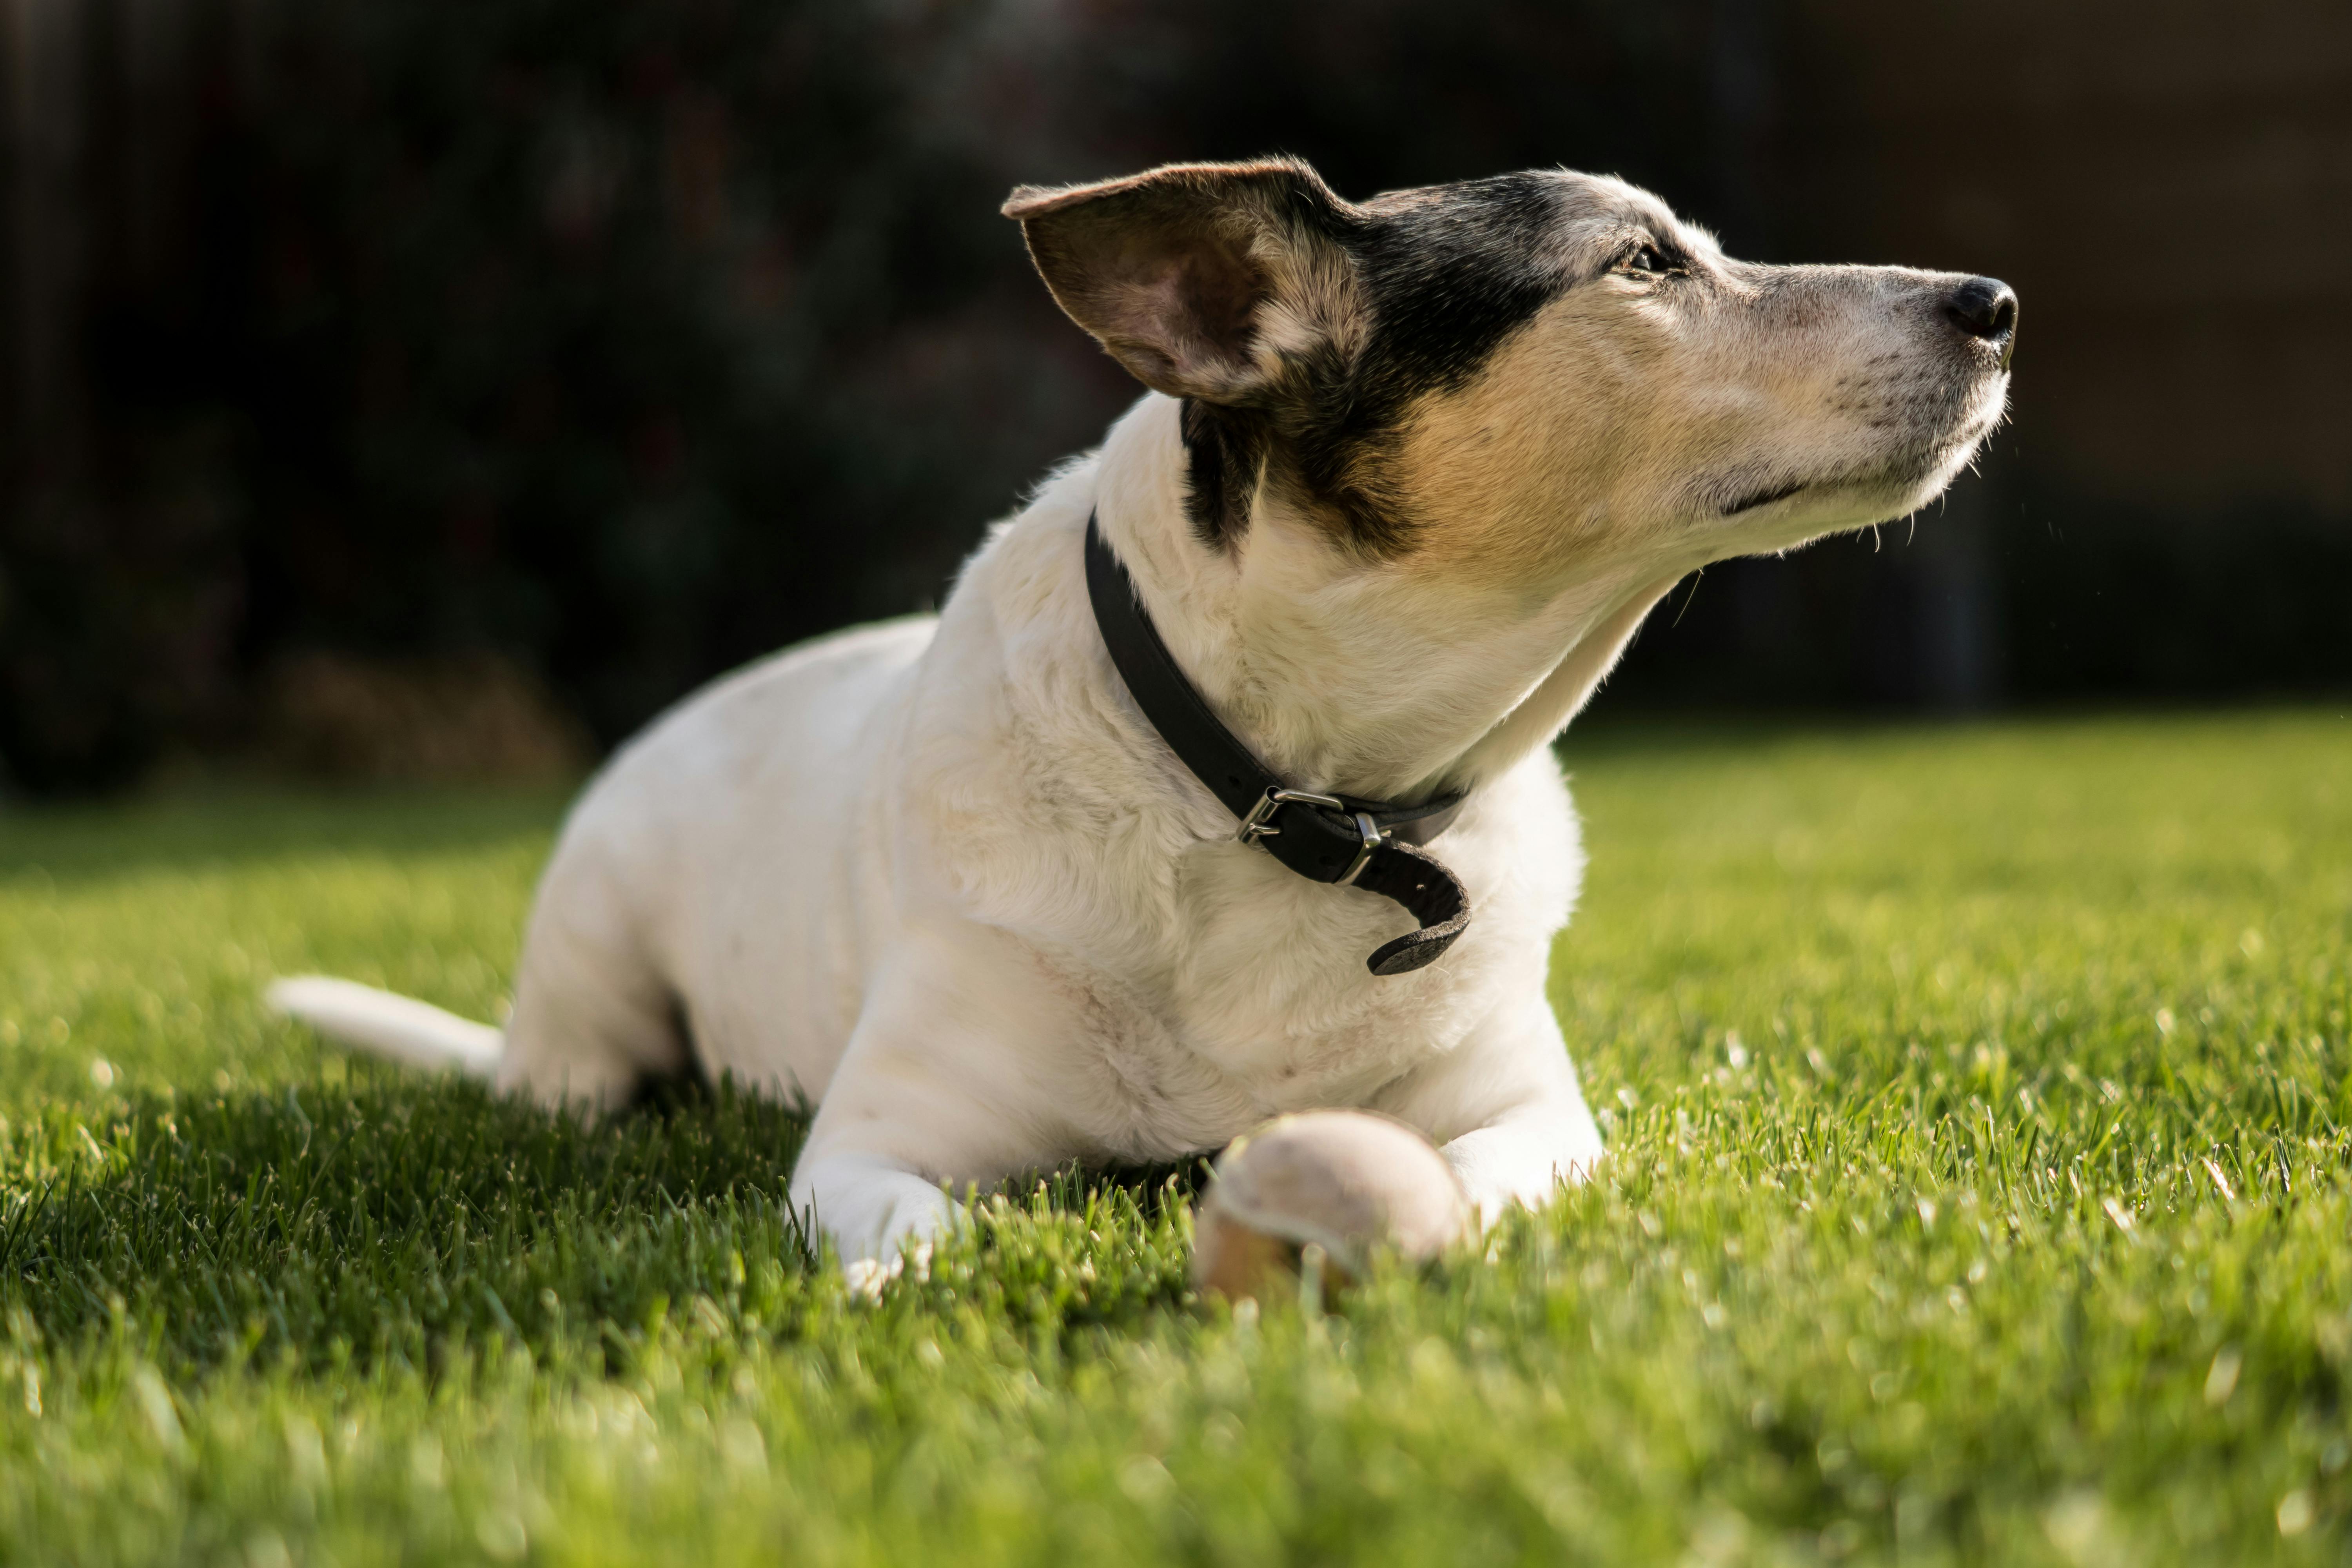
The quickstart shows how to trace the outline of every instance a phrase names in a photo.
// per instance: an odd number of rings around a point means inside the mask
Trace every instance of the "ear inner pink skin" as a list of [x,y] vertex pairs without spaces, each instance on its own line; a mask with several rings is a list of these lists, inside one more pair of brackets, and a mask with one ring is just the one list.
[[1058,302],[1139,380],[1171,395],[1223,401],[1245,395],[1261,375],[1253,353],[1261,331],[1260,308],[1278,292],[1266,258],[1307,242],[1283,207],[1301,196],[1337,214],[1343,205],[1304,167],[1271,163],[1239,166],[1179,166],[1125,180],[1057,192],[1017,191],[1003,210],[1021,221],[1038,269]]

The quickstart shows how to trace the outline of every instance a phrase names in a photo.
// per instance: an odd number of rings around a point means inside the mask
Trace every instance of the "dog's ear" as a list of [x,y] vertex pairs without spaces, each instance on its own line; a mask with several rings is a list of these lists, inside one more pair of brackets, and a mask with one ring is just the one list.
[[1342,241],[1356,215],[1305,163],[1282,158],[1244,163],[1171,165],[1124,179],[1055,189],[1024,186],[1015,190],[1003,210],[1022,224],[1034,261],[1058,303],[1137,378],[1162,393],[1223,405],[1264,402],[1289,366],[1320,352],[1351,355],[1362,332],[1356,268]]

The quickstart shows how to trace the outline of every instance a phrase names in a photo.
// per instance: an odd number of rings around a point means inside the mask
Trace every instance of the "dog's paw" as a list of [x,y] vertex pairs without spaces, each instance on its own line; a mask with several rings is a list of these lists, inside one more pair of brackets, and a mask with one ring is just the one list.
[[903,1271],[905,1260],[901,1258],[887,1260],[870,1258],[850,1260],[844,1265],[844,1277],[851,1297],[871,1303],[878,1302],[887,1285]]
[[878,1303],[887,1285],[906,1275],[919,1282],[928,1279],[933,1245],[926,1240],[887,1259],[864,1258],[848,1261],[844,1266],[845,1279],[851,1296],[868,1303]]

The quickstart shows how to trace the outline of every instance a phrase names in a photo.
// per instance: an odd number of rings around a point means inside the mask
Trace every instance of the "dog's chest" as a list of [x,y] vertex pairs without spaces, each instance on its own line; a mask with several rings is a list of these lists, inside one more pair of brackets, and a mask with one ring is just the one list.
[[1187,865],[1175,916],[1157,935],[1154,962],[1136,968],[1114,963],[1087,943],[1047,943],[1040,958],[1055,986],[1074,1003],[1076,1026],[1066,1057],[1067,1110],[1098,1153],[1152,1160],[1219,1145],[1273,1114],[1314,1107],[1360,1106],[1457,1045],[1490,998],[1496,931],[1468,936],[1439,966],[1386,979],[1367,973],[1365,955],[1397,931],[1395,908],[1374,896],[1299,880],[1258,852],[1208,850]]
[[1316,1032],[1269,1026],[1252,1037],[1231,1037],[1190,1026],[1195,1021],[1116,1003],[1093,1011],[1094,1025],[1074,1040],[1063,1108],[1080,1137],[1072,1152],[1153,1161],[1219,1146],[1272,1115],[1310,1107],[1366,1105],[1442,1047],[1407,1022],[1385,1028],[1377,1017]]

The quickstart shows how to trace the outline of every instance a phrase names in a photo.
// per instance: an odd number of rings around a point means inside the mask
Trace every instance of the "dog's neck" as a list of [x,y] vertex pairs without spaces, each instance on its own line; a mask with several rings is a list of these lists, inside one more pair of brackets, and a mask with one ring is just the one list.
[[1151,394],[1114,426],[1098,459],[1096,502],[1107,537],[1126,563],[1171,651],[1210,704],[1269,767],[1295,786],[1406,803],[1448,788],[1475,788],[1553,739],[1592,693],[1646,613],[1681,572],[1661,577],[1658,563],[1626,562],[1544,592],[1471,585],[1402,563],[1370,565],[1348,559],[1315,524],[1261,497],[1237,550],[1219,551],[1198,539],[1186,510],[1186,459],[1174,401]]

